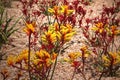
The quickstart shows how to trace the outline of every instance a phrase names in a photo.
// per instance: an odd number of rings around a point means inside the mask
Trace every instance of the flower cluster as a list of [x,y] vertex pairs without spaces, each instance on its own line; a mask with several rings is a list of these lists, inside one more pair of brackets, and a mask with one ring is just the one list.
[[48,11],[53,14],[53,15],[58,16],[62,14],[64,14],[64,16],[66,16],[72,14],[74,10],[70,10],[68,6],[66,5],[61,5],[63,6],[58,7],[60,6],[54,6],[53,8],[49,8]]
[[[31,56],[29,57],[31,58],[30,65],[30,69],[31,73],[37,76],[38,75],[42,75],[41,79],[42,78],[47,76],[46,73],[48,73],[49,70],[52,64],[55,62],[57,55],[56,53],[52,53],[51,56],[47,51],[43,50],[39,50],[41,51],[31,52],[30,53]],[[8,57],[7,61],[8,65],[13,67],[16,68],[26,71],[28,70],[28,50],[23,50],[22,52],[15,56],[16,55],[12,55]]]
[[16,56],[12,55],[9,56],[7,60],[8,65],[10,66],[14,66],[16,64],[20,64],[24,61],[25,62],[27,62],[28,58],[28,50],[23,50],[21,53]]
[[86,59],[90,57],[89,56],[93,53],[91,52],[90,52],[87,46],[84,46],[80,48],[81,52],[75,52],[68,54],[68,58],[64,58],[64,60],[70,63],[72,67],[76,68],[74,69],[79,69],[79,68],[84,66],[85,62]]
[[26,23],[26,27],[23,29],[26,33],[27,35],[31,35],[30,34],[35,32],[36,24],[36,22],[24,22]]
[[96,23],[95,26],[94,25],[91,29],[96,33],[99,34],[103,34],[104,33],[108,35],[113,37],[120,34],[120,30],[118,29],[116,25],[114,25],[110,26],[106,24],[105,26],[102,22],[98,22],[100,23]]
[[120,63],[120,52],[109,52],[108,55],[103,55],[102,58],[103,62],[104,60],[104,65],[106,66],[110,66],[119,65]]
[[[71,65],[74,69],[75,70],[72,77],[74,77],[75,72],[80,73],[81,73],[84,79],[87,80],[86,75],[86,70],[91,71],[91,76],[89,79],[95,75],[95,73],[99,75],[100,72],[101,74],[98,80],[100,80],[104,73],[113,76],[113,73],[116,73],[118,69],[119,70],[120,59],[120,54],[119,50],[120,45],[116,46],[116,42],[115,41],[120,34],[119,23],[120,19],[116,17],[116,14],[118,14],[120,5],[119,7],[120,2],[117,3],[116,0],[114,0],[114,6],[109,8],[105,6],[103,6],[103,10],[100,16],[96,17],[92,19],[88,18],[86,18],[86,12],[88,12],[90,16],[93,11],[93,10],[88,11],[84,8],[85,6],[91,4],[88,2],[92,0],[74,0],[70,2],[66,0],[60,2],[62,3],[58,4],[57,5],[56,1],[50,0],[45,0],[44,2],[37,0],[21,0],[23,7],[22,11],[25,17],[25,22],[26,28],[25,26],[24,31],[28,36],[28,50],[24,50],[16,56],[12,55],[8,57],[7,61],[8,65],[19,69],[25,71],[29,73],[29,79],[44,80],[52,80],[52,79],[57,62],[58,57],[65,49],[69,47],[69,45],[64,47],[65,44],[69,43],[74,35],[76,34],[75,27],[80,28],[82,36],[85,38],[83,44],[80,49],[80,52],[72,52],[63,60],[65,61],[71,64]],[[39,46],[37,50],[32,50],[34,49],[30,46],[32,45],[31,43],[33,38],[35,38],[33,42],[40,42]],[[46,21],[41,22],[40,20],[40,25],[36,25],[39,24],[37,21],[37,16],[43,19],[44,17]],[[35,9],[34,11],[34,5],[40,8],[36,11]],[[39,29],[38,33],[37,29]],[[40,33],[40,35],[37,34]],[[75,43],[74,40],[73,43]],[[100,70],[97,69],[100,68]],[[40,5],[37,4],[39,3]],[[78,43],[80,42],[79,40]]]
[[[55,67],[57,63],[57,58],[58,56],[61,52],[61,50],[65,43],[69,42],[75,33],[75,30],[73,26],[68,22],[61,22],[60,18],[61,14],[65,18],[69,16],[73,13],[73,10],[70,10],[67,5],[57,6],[53,6],[53,8],[48,8],[46,12],[47,12],[48,22],[50,24],[46,24],[44,25],[48,27],[45,29],[41,29],[42,25],[40,28],[40,36],[38,40],[37,30],[39,26],[35,23],[37,23],[37,21],[31,20],[31,19],[30,15],[29,10],[25,11],[26,6],[30,6],[30,10],[31,8],[32,10],[33,4],[37,4],[38,1],[35,2],[37,3],[34,3],[30,1],[22,1],[23,5],[24,3],[23,7],[25,7],[23,13],[27,19],[27,16],[29,19],[25,20],[25,23],[26,27],[22,30],[27,34],[28,38],[28,50],[24,50],[16,56],[12,55],[9,56],[7,60],[8,65],[19,69],[24,71],[28,71],[29,75],[29,78],[32,79],[35,77],[37,78],[35,79],[44,79],[48,80],[49,78],[51,79],[53,75]],[[40,47],[38,49],[40,50],[32,50],[33,48],[31,43],[33,38],[35,38],[35,42],[36,41],[40,42]],[[52,20],[48,20],[51,18],[55,20],[54,21],[53,23]],[[32,4],[27,4],[30,3]],[[53,16],[50,15],[52,14]],[[36,38],[37,36],[37,40]],[[53,69],[52,67],[53,65]],[[25,5],[26,4],[28,5]],[[53,71],[50,71],[51,70]]]
[[46,44],[55,44],[56,42],[60,42],[60,44],[63,44],[71,40],[72,36],[75,34],[75,30],[73,28],[70,24],[62,25],[59,26],[56,22],[55,24],[50,26],[48,30],[49,31],[44,32],[46,33],[42,35],[42,42]]

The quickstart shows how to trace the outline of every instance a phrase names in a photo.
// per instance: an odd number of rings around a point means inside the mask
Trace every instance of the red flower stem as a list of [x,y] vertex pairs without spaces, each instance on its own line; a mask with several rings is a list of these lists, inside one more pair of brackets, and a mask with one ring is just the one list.
[[30,32],[29,38],[29,42],[28,49],[29,47],[28,54],[28,68],[29,76],[30,80],[32,79],[31,75],[30,66],[30,53],[31,51],[30,46],[31,34]]
[[74,68],[74,69],[71,80],[73,80],[76,72],[76,68]]
[[12,67],[25,71],[26,71],[28,70],[23,68],[13,65],[12,66]]

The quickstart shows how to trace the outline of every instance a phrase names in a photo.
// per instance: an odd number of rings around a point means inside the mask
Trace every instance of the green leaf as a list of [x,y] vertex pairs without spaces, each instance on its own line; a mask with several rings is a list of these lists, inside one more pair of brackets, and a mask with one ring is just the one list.
[[3,31],[6,33],[11,21],[12,21],[13,17],[11,17],[11,18],[6,20],[6,22],[5,27]]
[[0,37],[1,35],[0,39],[1,37],[1,42],[5,43],[7,41],[7,37],[5,33],[1,31],[0,32]]
[[11,35],[12,34],[19,29],[15,29],[10,32],[10,30],[7,35],[7,37],[10,37]]

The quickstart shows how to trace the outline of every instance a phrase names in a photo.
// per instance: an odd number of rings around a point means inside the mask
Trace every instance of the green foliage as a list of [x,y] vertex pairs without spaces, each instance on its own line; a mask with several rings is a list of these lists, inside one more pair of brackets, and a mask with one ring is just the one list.
[[[17,29],[15,29],[16,24],[18,23],[19,19],[16,21],[15,22],[12,26],[10,23],[12,22],[13,18],[13,16],[9,18],[7,12],[6,13],[4,8],[0,6],[0,48],[1,50],[2,45],[7,43],[8,39]],[[0,56],[2,55],[0,52],[1,55]]]

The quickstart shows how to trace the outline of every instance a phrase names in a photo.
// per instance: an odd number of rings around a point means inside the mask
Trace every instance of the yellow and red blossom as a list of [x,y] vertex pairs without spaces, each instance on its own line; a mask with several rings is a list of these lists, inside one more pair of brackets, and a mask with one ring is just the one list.
[[56,31],[60,31],[60,27],[59,27],[58,23],[54,23],[53,25],[50,25],[49,30]]
[[10,66],[14,65],[16,58],[15,56],[11,55],[7,58],[7,64]]
[[94,24],[96,25],[91,28],[91,29],[96,32],[101,33],[104,31],[104,27],[102,22],[96,24]]
[[63,6],[58,7],[60,6],[54,6],[53,8],[49,8],[48,11],[49,12],[55,15],[56,16],[63,14],[64,15],[69,15],[74,12],[74,10],[70,10],[68,6],[66,5],[61,5]]
[[52,7],[54,8],[49,8],[48,11],[49,12],[55,15],[56,16],[58,16],[60,12],[59,11],[59,7],[57,6]]
[[91,30],[92,30],[99,33],[107,32],[108,35],[110,35],[114,36],[120,34],[120,30],[118,29],[116,25],[114,25],[110,26],[106,24],[107,25],[103,25],[103,23],[99,22],[101,23],[94,24],[96,25],[92,27]]
[[110,66],[112,63],[112,65],[116,65],[116,64],[120,63],[120,52],[115,53],[117,52],[109,52],[109,57],[108,55],[104,55],[103,54],[102,59],[104,62],[105,67],[106,66]]
[[70,10],[68,6],[67,5],[63,5],[59,8],[61,8],[60,12],[65,15],[69,15],[74,12],[74,10]]
[[118,27],[116,26],[110,26],[110,28],[107,28],[107,31],[109,35],[115,35],[113,36],[120,34],[120,30],[116,28]]
[[[49,53],[45,50],[40,49],[42,50],[38,51],[34,52],[36,53],[31,52],[30,55],[31,53],[30,59],[31,57],[31,65],[30,66],[34,67],[35,64],[37,67],[42,67],[40,68],[47,66],[48,67],[53,64],[57,57],[57,54],[53,52],[52,54]],[[28,64],[27,66],[28,62],[28,50],[23,50],[23,51],[18,54],[19,55],[13,55],[15,56],[11,55],[9,56],[7,60],[7,62],[9,66],[14,66],[12,67],[17,66],[17,64],[23,64],[25,65],[21,67],[23,67],[23,69],[28,69]],[[46,66],[41,66],[44,65]]]
[[43,50],[39,50],[41,51],[37,51],[36,54],[40,59],[45,59],[50,58],[50,55],[47,51]]
[[87,45],[83,46],[79,49],[82,51],[82,55],[80,56],[87,58],[90,56],[91,52],[89,51],[87,46],[85,46]]
[[[24,49],[26,50],[21,51],[18,55],[12,55],[8,56],[7,61],[8,65],[12,65],[22,63],[22,61],[27,61],[28,59],[28,50]],[[31,58],[33,58],[34,57],[31,51],[30,55],[31,53]]]
[[81,64],[79,60],[80,56],[81,58],[81,53],[79,52],[74,52],[69,54],[68,53],[68,58],[64,58],[64,62],[65,61],[70,63],[72,67],[78,68]]
[[36,53],[36,57],[39,57],[37,59],[33,60],[33,61],[35,65],[39,64],[42,65],[43,64],[49,66],[54,62],[55,59],[56,61],[57,54],[56,53],[52,53],[51,56],[47,51],[43,50],[38,51]]
[[81,53],[77,52],[73,53],[71,53],[68,55],[70,59],[70,60],[74,60],[80,57],[81,55]]
[[44,33],[46,34],[43,34],[41,38],[43,43],[46,44],[52,44],[57,41],[57,37],[55,36],[57,36],[55,32],[49,30]]
[[75,31],[71,25],[69,24],[57,26],[59,25],[55,23],[53,26],[51,25],[48,31],[45,32],[42,36],[42,41],[43,43],[48,45],[49,44],[53,44],[58,41],[64,43],[70,41],[72,37],[75,33]]
[[70,24],[66,24],[64,27],[64,25],[60,26],[61,30],[60,28],[61,37],[61,41],[64,43],[70,41],[72,37],[75,33],[75,32],[71,25]]
[[22,30],[24,30],[24,33],[25,31],[27,35],[31,35],[30,34],[35,32],[36,23],[35,22],[29,23],[26,22],[26,27]]

